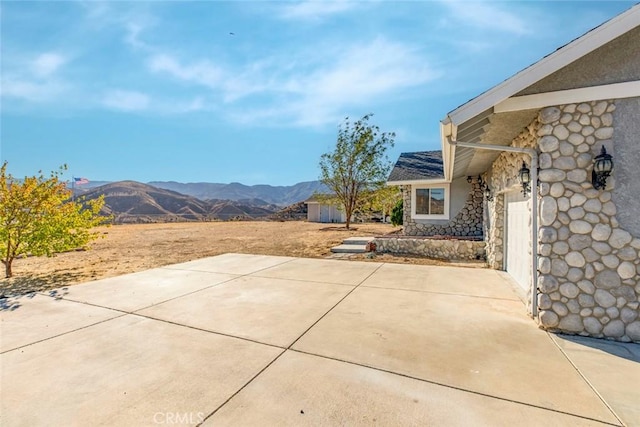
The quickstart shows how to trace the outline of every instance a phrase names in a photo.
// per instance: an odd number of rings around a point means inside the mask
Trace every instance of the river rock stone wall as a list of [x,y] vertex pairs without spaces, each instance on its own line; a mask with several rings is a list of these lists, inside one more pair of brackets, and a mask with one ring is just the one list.
[[477,260],[484,259],[485,255],[485,243],[481,240],[474,241],[466,240],[424,238],[394,237],[379,237],[374,239],[377,252],[382,252],[417,255],[431,258],[453,260]]
[[[639,296],[640,292],[640,239],[620,227],[616,218],[617,208],[611,199],[615,186],[615,169],[604,190],[595,190],[590,180],[593,161],[603,145],[616,159],[612,139],[615,128],[614,117],[615,104],[612,100],[544,108],[537,118],[514,142],[514,146],[537,146],[540,164],[539,182],[538,291],[539,323],[544,329],[601,338],[640,342]],[[495,220],[488,235],[487,256],[490,266],[500,268],[503,247],[500,214],[504,209],[498,196],[490,208],[490,218]],[[514,179],[523,159],[517,155],[504,153],[493,164],[490,181],[496,191],[512,186],[509,181]]]
[[483,237],[483,192],[475,177],[470,186],[470,190],[465,205],[455,217],[448,221],[421,222],[411,218],[412,189],[412,185],[406,185],[402,187],[403,195],[403,234],[413,236],[466,236]]
[[540,221],[539,294],[540,322],[544,328],[592,336],[611,338],[623,341],[640,341],[639,301],[640,287],[640,240],[620,227],[616,218],[617,209],[612,200],[612,192],[615,187],[615,169],[604,190],[593,189],[590,172],[594,157],[599,154],[603,144],[615,158],[614,148],[611,139],[614,132],[613,114],[615,103],[602,101],[548,108],[542,111],[539,147],[541,168],[540,179]]
[[504,194],[494,194],[493,200],[486,202],[487,209],[486,210],[487,214],[484,226],[486,239],[486,258],[488,267],[493,269],[504,270],[504,264],[503,243],[504,235]]

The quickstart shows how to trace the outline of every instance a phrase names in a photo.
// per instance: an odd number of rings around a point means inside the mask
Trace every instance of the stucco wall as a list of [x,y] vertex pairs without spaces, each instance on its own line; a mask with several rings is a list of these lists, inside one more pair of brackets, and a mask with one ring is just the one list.
[[526,95],[567,89],[571,89],[629,81],[640,80],[640,30],[639,26],[578,60],[568,65],[517,94],[518,95]]
[[465,177],[452,182],[449,190],[450,206],[450,220],[417,220],[411,217],[412,189],[411,185],[402,186],[403,198],[403,234],[414,236],[433,236],[437,235],[448,236],[482,236],[483,224],[482,218],[483,214],[483,194],[475,177],[471,184],[467,182]]
[[612,194],[612,199],[618,209],[617,217],[621,227],[632,233],[635,237],[640,237],[640,98],[631,98],[616,100],[616,108],[612,115],[616,124],[613,140],[614,171],[615,187]]

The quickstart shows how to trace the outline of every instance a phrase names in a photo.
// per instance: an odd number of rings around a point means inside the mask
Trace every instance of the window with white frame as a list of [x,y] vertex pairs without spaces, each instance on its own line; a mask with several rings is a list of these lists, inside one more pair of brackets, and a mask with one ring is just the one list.
[[412,217],[418,219],[449,219],[449,184],[440,184],[438,185],[429,186],[423,185],[413,186],[412,191]]

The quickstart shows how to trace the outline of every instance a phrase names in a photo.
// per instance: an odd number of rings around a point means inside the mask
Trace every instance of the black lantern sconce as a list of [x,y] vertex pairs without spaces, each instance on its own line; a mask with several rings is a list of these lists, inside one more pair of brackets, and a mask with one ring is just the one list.
[[607,153],[604,144],[601,149],[601,153],[595,157],[594,162],[592,173],[592,183],[593,187],[597,190],[604,189],[606,188],[606,180],[610,175],[613,169],[613,165],[612,156]]
[[494,197],[492,192],[490,188],[486,183],[484,186],[484,194],[485,198],[488,202],[493,201]]
[[[493,195],[491,190],[488,185],[482,178],[483,177],[479,175],[477,178],[477,181],[481,190],[482,190],[487,201],[493,201]],[[473,177],[469,176],[468,175],[467,180],[468,184],[473,182]]]
[[530,171],[525,162],[523,160],[522,167],[517,174],[522,185],[522,192],[525,197],[530,193],[530,186],[531,178]]

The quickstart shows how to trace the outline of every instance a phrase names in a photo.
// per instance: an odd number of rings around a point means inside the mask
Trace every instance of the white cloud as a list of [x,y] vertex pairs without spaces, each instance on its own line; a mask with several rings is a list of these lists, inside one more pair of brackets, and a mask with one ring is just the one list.
[[150,99],[148,95],[139,92],[115,89],[117,90],[109,90],[104,96],[102,101],[105,106],[112,109],[128,112],[145,110],[149,107]]
[[524,35],[529,34],[534,30],[530,27],[529,22],[536,22],[524,18],[515,13],[501,8],[495,4],[489,4],[483,1],[466,1],[462,2],[457,0],[441,0],[441,2],[447,6],[453,14],[452,21],[462,23],[466,26],[473,26],[479,28],[509,33],[517,35]]
[[[366,43],[355,43],[349,46],[331,42],[322,48],[311,49],[313,55],[308,54],[309,50],[298,52],[287,52],[287,56],[259,59],[252,63],[236,65],[216,65],[206,60],[196,60],[190,63],[184,63],[172,56],[159,53],[148,60],[149,69],[157,73],[165,73],[173,78],[209,89],[211,98],[225,102],[224,113],[233,120],[245,124],[253,123],[268,124],[294,124],[300,126],[316,126],[335,122],[343,116],[346,109],[355,106],[366,106],[374,102],[401,96],[406,89],[419,86],[439,77],[439,73],[432,69],[420,51],[402,43],[394,42],[381,37]],[[290,57],[299,58],[292,63]]]
[[202,97],[198,97],[190,101],[185,102],[181,101],[174,101],[165,103],[159,107],[159,111],[165,114],[183,114],[207,110],[207,106],[205,102]]
[[[316,126],[335,122],[343,116],[346,110],[355,106],[368,106],[375,102],[400,96],[403,90],[422,85],[438,77],[439,73],[431,68],[421,53],[405,45],[379,38],[367,44],[355,44],[347,48],[325,53],[326,61],[317,65],[310,71],[306,69],[299,69],[283,78],[273,78],[263,84],[271,94],[271,101],[262,107],[253,107],[246,109],[238,109],[231,112],[232,119],[243,123],[260,122],[295,124],[299,126]],[[258,76],[250,76],[251,81],[246,83],[258,87],[260,83]]]
[[54,74],[67,62],[67,58],[61,54],[53,52],[48,52],[37,55],[18,55],[14,56],[6,55],[4,60],[2,78],[1,97],[19,99],[36,103],[41,103],[52,100],[66,92],[71,87]]
[[328,1],[318,0],[304,0],[306,1],[297,2],[285,5],[281,10],[280,16],[285,19],[298,19],[309,20],[318,19],[327,16],[345,12],[354,8],[358,4],[355,2],[350,2],[346,0],[332,0]]
[[129,22],[125,24],[126,29],[125,42],[135,48],[146,47],[146,44],[141,41],[139,37],[143,30],[144,30],[144,26],[138,23],[134,22]]
[[67,58],[57,53],[50,52],[39,55],[32,63],[31,66],[32,71],[36,76],[41,78],[46,77],[53,74],[63,65],[67,62]]
[[169,55],[163,54],[156,54],[148,62],[149,68],[155,72],[164,72],[178,79],[197,84],[206,86],[213,89],[220,87],[223,81],[224,73],[221,69],[207,61],[202,61],[189,65],[182,65],[176,59]]
[[31,81],[9,75],[2,78],[1,91],[1,97],[20,99],[27,101],[39,103],[49,101],[61,95],[67,88],[64,84],[57,82],[39,82]]

